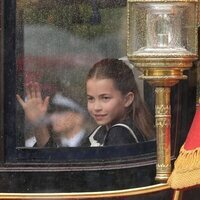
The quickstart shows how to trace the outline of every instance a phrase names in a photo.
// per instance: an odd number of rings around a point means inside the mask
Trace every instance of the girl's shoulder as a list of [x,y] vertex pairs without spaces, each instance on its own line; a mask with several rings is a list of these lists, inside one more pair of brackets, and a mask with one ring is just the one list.
[[129,136],[130,138],[130,136],[134,138],[135,142],[138,143],[140,142],[137,135],[138,135],[130,126],[124,123],[116,123],[118,124],[114,124],[109,130],[110,135],[113,135],[113,137],[115,133],[115,135],[117,134],[119,138],[120,135],[125,136],[125,134],[128,134]]
[[105,141],[105,145],[114,145],[112,144],[120,145],[137,143],[146,141],[146,139],[140,131],[136,128],[132,122],[132,121],[129,120],[121,123],[118,123],[114,125],[109,129],[106,140]]
[[98,126],[89,136],[87,142],[88,140],[88,146],[96,147],[103,146],[108,146],[123,145],[137,143],[145,141],[144,137],[143,136],[133,124],[126,121],[127,122],[122,122],[115,124],[108,130],[107,131],[105,126]]
[[[90,144],[89,146],[93,147],[108,146],[120,145],[132,143],[138,142],[136,141],[135,141],[135,137],[133,136],[134,134],[130,127],[128,125],[121,123],[113,125],[109,130],[106,130],[105,126],[98,126],[90,135],[88,139],[88,141]],[[136,139],[137,140],[137,137]]]

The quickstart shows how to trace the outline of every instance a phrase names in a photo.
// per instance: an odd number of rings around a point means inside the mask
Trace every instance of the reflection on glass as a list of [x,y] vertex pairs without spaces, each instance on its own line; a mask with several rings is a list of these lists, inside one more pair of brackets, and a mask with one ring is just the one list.
[[[76,1],[29,1],[19,0],[17,3],[17,16],[16,57],[17,69],[16,73],[17,79],[17,92],[23,101],[27,98],[26,88],[28,84],[37,82],[40,86],[42,99],[50,97],[48,106],[45,117],[39,118],[41,125],[48,127],[48,134],[53,136],[53,146],[77,146],[71,144],[70,140],[66,138],[63,130],[57,131],[55,121],[61,122],[65,118],[69,117],[73,118],[72,112],[70,116],[69,108],[67,108],[67,114],[62,110],[55,110],[55,116],[52,111],[53,99],[59,94],[75,102],[86,111],[85,84],[85,77],[90,67],[99,60],[106,57],[112,57],[119,58],[126,55],[126,22],[126,7],[113,7],[104,2],[97,5],[94,0],[89,3],[76,3]],[[17,108],[17,138],[18,146],[34,146],[39,134],[35,135],[35,126],[28,121],[24,114],[23,110],[19,104]],[[80,132],[84,132],[83,141],[88,134],[97,126],[86,113],[80,123]],[[56,113],[60,120],[55,119]],[[62,142],[57,138],[63,138]],[[60,132],[56,135],[52,133]],[[78,120],[78,111],[76,117]],[[112,16],[109,15],[112,11]]]
[[[25,140],[25,146],[28,147],[74,147],[81,146],[87,136],[86,131],[85,123],[86,119],[86,112],[81,106],[71,99],[65,97],[61,94],[55,94],[50,105],[47,113],[44,112],[47,111],[46,105],[46,100],[48,101],[48,98],[43,102],[39,95],[40,95],[39,90],[38,94],[32,92],[34,91],[28,91],[28,88],[26,92],[32,95],[27,97],[25,103],[18,95],[18,100],[23,107],[25,111],[26,117],[33,127],[32,132],[33,130],[32,136],[28,136],[30,137]],[[42,102],[45,108],[41,109],[41,105],[38,101]],[[35,82],[35,86],[37,85]],[[43,113],[43,109],[45,110]]]

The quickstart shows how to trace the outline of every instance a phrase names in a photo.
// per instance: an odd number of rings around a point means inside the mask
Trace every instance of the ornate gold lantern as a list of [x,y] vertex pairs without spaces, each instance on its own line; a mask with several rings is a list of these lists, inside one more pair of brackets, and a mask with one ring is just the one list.
[[192,62],[197,58],[197,46],[198,0],[128,0],[127,11],[128,30],[127,43],[127,55],[129,60],[133,62],[136,67],[140,69],[143,73],[141,77],[150,83],[155,86],[155,93],[156,97],[155,108],[155,116],[157,147],[157,151],[156,180],[163,182],[167,180],[171,172],[171,157],[170,138],[171,120],[170,91],[172,86],[182,79],[188,78],[183,73],[184,70],[188,69],[192,66]]

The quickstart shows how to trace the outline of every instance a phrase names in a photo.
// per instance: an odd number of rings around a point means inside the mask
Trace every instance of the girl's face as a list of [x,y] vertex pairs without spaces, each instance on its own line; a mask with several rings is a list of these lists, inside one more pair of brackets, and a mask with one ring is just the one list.
[[112,79],[99,79],[93,78],[88,80],[86,85],[87,95],[87,102],[88,110],[90,114],[94,119],[98,125],[103,125],[110,126],[116,123],[117,123],[125,117],[125,115],[127,108],[132,103],[133,99],[133,92],[131,100],[127,95],[125,96],[117,89],[116,88]]

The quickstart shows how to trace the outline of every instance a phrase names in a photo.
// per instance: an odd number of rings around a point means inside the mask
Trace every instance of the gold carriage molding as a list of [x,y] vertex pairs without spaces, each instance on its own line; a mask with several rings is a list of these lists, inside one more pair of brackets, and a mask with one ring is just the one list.
[[175,85],[179,80],[188,78],[183,73],[184,70],[188,69],[192,66],[192,62],[197,59],[197,48],[198,14],[199,16],[198,8],[199,0],[128,0],[127,9],[127,20],[128,24],[127,37],[127,55],[129,60],[133,62],[134,66],[140,69],[144,74],[140,77],[146,80],[155,87],[155,94],[156,98],[155,107],[155,119],[157,143],[157,151],[156,180],[163,182],[167,180],[171,172],[171,154],[170,139],[171,117],[171,113],[170,96],[171,86]]

